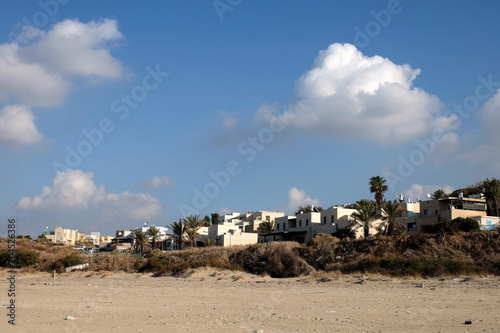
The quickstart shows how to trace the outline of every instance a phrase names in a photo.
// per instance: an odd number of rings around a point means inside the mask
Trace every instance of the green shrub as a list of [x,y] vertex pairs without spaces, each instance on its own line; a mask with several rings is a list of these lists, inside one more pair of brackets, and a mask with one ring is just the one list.
[[68,267],[82,264],[83,262],[81,258],[78,254],[71,254],[61,259],[59,259],[51,266],[52,270],[56,270],[59,274],[60,273],[64,272],[66,267]]
[[356,237],[356,232],[349,227],[345,227],[347,228],[338,229],[336,232],[332,233],[332,237],[333,236],[340,239],[346,239],[344,238],[355,239]]
[[[19,268],[28,266],[33,265],[37,262],[39,257],[39,253],[35,251],[24,249],[16,249],[14,259],[15,257],[15,268]],[[0,250],[0,267],[10,267],[11,261],[11,253],[7,250]]]
[[446,233],[469,232],[476,232],[480,231],[480,227],[479,223],[475,220],[471,218],[457,218],[450,221],[446,221],[434,224],[422,225],[421,230],[422,233],[431,233],[435,234],[440,233]]

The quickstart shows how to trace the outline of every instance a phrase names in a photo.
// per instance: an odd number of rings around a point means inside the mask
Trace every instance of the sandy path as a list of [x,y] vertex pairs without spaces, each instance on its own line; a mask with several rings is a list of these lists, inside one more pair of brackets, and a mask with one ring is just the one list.
[[[7,283],[0,284],[2,312],[0,332],[212,332],[251,332],[261,329],[265,332],[491,332],[500,332],[500,277],[439,279],[394,279],[390,278],[349,276],[322,282],[316,278],[287,279],[283,280],[260,277],[244,273],[209,270],[200,270],[179,278],[163,277],[156,278],[146,274],[75,272],[59,275],[53,287],[50,275],[41,273],[18,275],[16,285],[17,293],[16,298],[17,308],[15,329],[7,323]],[[471,325],[464,325],[465,320],[475,319]],[[75,316],[77,320],[63,320],[67,316]],[[7,273],[3,271],[0,275],[4,282]]]

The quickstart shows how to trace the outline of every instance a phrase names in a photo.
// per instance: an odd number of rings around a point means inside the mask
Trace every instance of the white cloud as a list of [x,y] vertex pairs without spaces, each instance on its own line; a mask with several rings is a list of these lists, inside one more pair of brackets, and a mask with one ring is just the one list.
[[33,145],[39,143],[43,137],[37,129],[34,120],[35,118],[29,107],[25,105],[10,105],[0,109],[0,143],[8,145]]
[[[442,105],[438,98],[412,86],[414,80],[420,73],[420,69],[413,69],[408,65],[397,65],[388,59],[378,56],[369,57],[362,54],[354,45],[334,43],[321,52],[314,62],[314,67],[303,75],[296,83],[296,95],[285,112],[281,117],[290,121],[292,127],[298,130],[352,139],[376,140],[385,143],[404,143],[428,134],[437,127],[445,131],[453,129],[452,123],[455,118],[441,116]],[[268,119],[263,108],[256,115],[256,119]],[[271,106],[268,112],[275,112]]]
[[51,186],[44,186],[40,194],[32,198],[26,197],[21,198],[14,207],[19,210],[49,212],[62,212],[87,210],[98,211],[101,219],[105,218],[118,220],[121,219],[144,220],[150,219],[158,217],[162,210],[162,206],[157,198],[155,198],[148,194],[138,193],[134,193],[127,191],[120,194],[112,193],[107,193],[103,186],[96,186],[93,181],[93,173],[70,169],[64,172],[58,172],[52,182]]
[[431,194],[437,190],[442,189],[446,193],[451,193],[454,189],[447,185],[427,185],[413,184],[411,187],[403,191],[402,192],[403,196],[412,200],[413,201],[417,201],[419,198],[423,201],[428,199],[426,194]]
[[477,165],[484,170],[480,171],[483,173],[496,173],[500,168],[500,147],[498,143],[500,142],[500,133],[499,129],[500,123],[500,88],[477,112],[482,128],[481,142],[477,148],[470,152],[465,154],[466,160],[473,165]]
[[149,188],[156,188],[163,185],[167,186],[171,186],[174,184],[173,183],[169,177],[160,177],[156,176],[151,179],[145,182],[144,185],[145,186]]
[[[116,21],[107,19],[100,21],[92,21],[88,23],[82,23],[77,20],[66,20],[55,25],[47,33],[32,27],[30,38],[30,44],[23,46],[16,43],[6,44],[0,44],[0,100],[6,103],[19,102],[32,106],[51,107],[61,104],[71,89],[72,85],[71,78],[78,76],[107,79],[119,78],[123,75],[124,69],[119,61],[110,55],[111,43],[124,37],[118,30]],[[23,140],[11,139],[18,144],[32,144],[42,138],[33,122],[33,116],[30,110],[18,111],[15,116],[22,121],[19,125],[28,131],[28,137]],[[0,143],[6,143],[5,138],[1,138]],[[4,121],[8,115],[3,114]],[[13,111],[9,109],[11,116]]]
[[60,104],[70,89],[70,83],[63,79],[61,75],[51,72],[43,66],[35,62],[27,62],[20,59],[19,54],[20,47],[14,44],[4,44],[0,46],[0,73],[0,98],[5,99],[12,95],[21,102],[36,106],[48,107]]
[[296,211],[299,206],[303,206],[310,205],[320,206],[321,204],[320,199],[314,199],[307,195],[305,191],[294,187],[289,190],[288,195],[287,202],[285,210],[287,214],[291,214]]
[[123,73],[123,68],[121,62],[111,56],[109,49],[109,43],[123,38],[123,36],[118,30],[116,20],[106,19],[99,21],[92,21],[88,23],[82,23],[77,20],[66,20],[57,24],[48,33],[41,33],[41,37],[33,44],[23,49],[21,53],[26,59],[36,62],[57,73],[82,75],[83,76],[93,76],[101,78],[119,78]]
[[221,216],[226,214],[230,214],[234,212],[234,211],[226,207],[221,208],[217,213]]

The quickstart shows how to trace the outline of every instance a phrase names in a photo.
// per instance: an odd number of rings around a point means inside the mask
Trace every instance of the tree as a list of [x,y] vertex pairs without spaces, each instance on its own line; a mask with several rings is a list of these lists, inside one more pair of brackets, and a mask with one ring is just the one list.
[[215,246],[216,244],[216,239],[208,237],[205,237],[204,240],[205,246],[208,247]]
[[169,226],[168,227],[172,230],[177,246],[178,250],[182,250],[184,247],[185,240],[186,228],[183,222],[179,218],[179,222],[174,222]]
[[217,213],[212,213],[211,216],[211,221],[212,225],[218,224],[219,214]]
[[192,247],[196,247],[196,239],[199,235],[198,233],[199,229],[205,226],[205,221],[199,219],[199,215],[191,215],[189,216],[183,220],[185,225],[186,231],[185,231]]
[[155,249],[157,246],[157,241],[160,235],[160,229],[155,226],[151,226],[147,232],[147,236],[153,237],[152,238],[152,249]]
[[209,216],[207,215],[206,214],[204,218],[205,226],[209,227],[207,226],[210,226],[211,222],[211,220]]
[[355,213],[354,211],[351,215],[355,220],[352,224],[359,224],[363,226],[363,231],[365,240],[369,235],[369,230],[372,226],[372,222],[376,220],[377,214],[376,208],[372,201],[366,200],[362,200],[357,202],[357,208]]
[[261,235],[266,235],[272,233],[274,230],[274,221],[263,221],[263,222],[259,224],[259,226],[257,230],[260,236]]
[[323,210],[322,207],[317,206],[313,206],[309,204],[305,206],[299,206],[295,213],[296,216],[302,212],[303,213],[312,212],[310,211],[320,212]]
[[500,217],[500,181],[496,178],[492,178],[491,180],[487,178],[484,182],[484,193],[487,201],[490,205],[494,204],[496,211],[496,215]]
[[441,189],[436,190],[432,195],[431,194],[432,199],[436,200],[437,199],[441,199],[445,197],[446,197],[446,193]]
[[388,191],[388,187],[385,183],[387,182],[386,181],[383,177],[377,176],[375,176],[371,178],[369,183],[370,187],[370,191],[371,193],[375,193],[375,200],[377,204],[377,208],[381,208],[382,203],[384,196],[384,192]]
[[356,238],[356,234],[354,230],[351,229],[353,228],[347,227],[339,229],[338,230],[331,234],[333,236],[337,238],[342,239],[347,238],[354,239]]
[[135,239],[134,246],[134,250],[139,252],[142,254],[144,253],[148,246],[149,242],[148,236],[141,230],[135,230],[134,233],[134,241]]
[[383,223],[379,227],[381,230],[384,229],[383,231],[384,235],[393,236],[397,230],[401,231],[405,229],[403,225],[397,222],[396,220],[404,211],[401,205],[401,203],[396,200],[392,201],[383,201],[382,206],[383,218],[382,216]]

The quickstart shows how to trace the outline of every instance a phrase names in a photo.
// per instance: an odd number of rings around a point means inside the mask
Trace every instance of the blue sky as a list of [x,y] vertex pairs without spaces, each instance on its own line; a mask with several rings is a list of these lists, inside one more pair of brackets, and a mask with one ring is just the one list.
[[388,179],[390,200],[400,194],[416,199],[438,188],[452,190],[498,174],[500,164],[497,128],[500,123],[500,71],[498,61],[500,23],[497,18],[500,5],[494,1],[358,1],[354,3],[335,1],[147,1],[112,1],[104,3],[95,1],[15,1],[0,5],[0,208],[2,219],[16,218],[18,233],[36,235],[55,226],[113,234],[117,228],[128,228],[148,222],[163,226],[187,215],[234,211],[281,210],[291,214],[298,205],[315,204],[325,207],[372,197],[368,190],[369,177],[380,175]]

